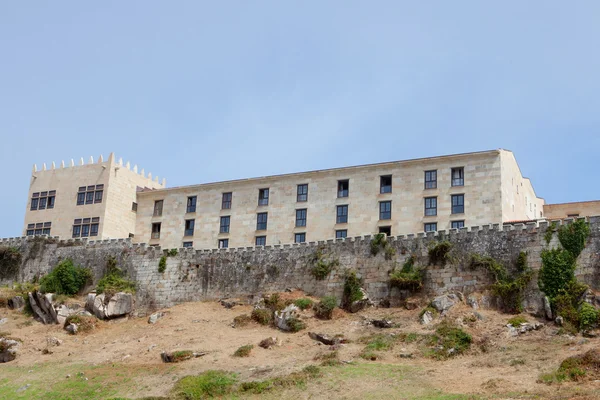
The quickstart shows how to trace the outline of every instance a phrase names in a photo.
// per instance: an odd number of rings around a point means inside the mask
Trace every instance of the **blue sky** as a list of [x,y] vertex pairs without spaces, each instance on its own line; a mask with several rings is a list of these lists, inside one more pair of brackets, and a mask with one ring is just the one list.
[[0,205],[0,237],[21,235],[32,164],[105,155],[111,151],[159,176],[171,186],[429,156],[501,148],[513,150],[524,174],[531,178],[538,195],[550,203],[599,199],[600,99],[600,1],[518,1],[437,1],[419,2],[397,1],[147,1],[47,2],[4,1],[0,3],[0,166],[5,172]]

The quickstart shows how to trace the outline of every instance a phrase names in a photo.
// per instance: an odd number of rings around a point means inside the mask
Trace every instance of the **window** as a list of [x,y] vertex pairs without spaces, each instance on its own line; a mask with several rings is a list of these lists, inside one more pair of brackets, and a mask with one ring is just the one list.
[[260,206],[264,206],[268,205],[269,197],[269,189],[267,188],[263,189],[259,189],[258,205]]
[[230,216],[224,216],[220,217],[220,233],[229,233],[230,229]]
[[186,212],[188,213],[192,213],[196,212],[196,208],[197,196],[191,196],[187,198],[187,205]]
[[221,249],[228,248],[228,245],[229,239],[219,239],[218,244],[218,248]]
[[454,229],[459,229],[464,227],[464,220],[460,220],[458,221],[451,221],[451,228]]
[[49,235],[50,235],[51,227],[51,222],[45,222],[43,223],[28,224],[27,226],[26,235],[28,236]]
[[193,219],[188,219],[190,220],[185,220],[185,225],[184,236],[193,236],[194,234],[195,220]]
[[157,217],[158,216],[162,216],[163,208],[163,200],[156,200],[154,203],[154,207],[153,216]]
[[183,242],[183,248],[192,248],[193,246],[193,242],[191,241],[185,241],[187,242]]
[[94,200],[94,192],[92,191],[88,192],[86,192],[86,197],[85,204],[93,204]]
[[75,237],[91,237],[98,236],[99,232],[99,225],[100,217],[95,217],[93,218],[83,218],[75,219],[73,226],[72,235],[75,239]]
[[382,226],[384,227],[379,227],[379,233],[383,233],[387,236],[391,236],[391,226]]
[[132,210],[133,212],[137,212],[138,204],[136,202],[132,202]]
[[36,210],[38,209],[39,199],[37,198],[32,198],[31,203],[30,211],[31,210]]
[[338,196],[336,197],[341,198],[348,197],[349,193],[349,180],[342,180],[338,181]]
[[392,191],[392,177],[391,175],[387,175],[385,176],[381,176],[380,179],[380,193],[391,193]]
[[424,226],[424,231],[427,232],[433,232],[437,231],[437,223],[425,223]]
[[268,214],[266,213],[258,213],[257,216],[257,230],[266,230],[267,228],[267,224]]
[[56,190],[40,192],[33,193],[31,201],[30,210],[37,210],[50,209],[54,208]]
[[308,198],[308,184],[299,184],[301,185],[297,185],[297,202],[306,202]]
[[161,223],[152,223],[152,228],[151,239],[159,239],[160,237],[161,227]]
[[77,205],[81,205],[85,204],[85,192],[79,192],[77,195]]
[[231,209],[232,197],[232,192],[227,192],[222,194],[222,209]]
[[347,236],[347,230],[336,230],[336,238],[346,238]]
[[452,206],[451,213],[454,214],[464,213],[464,194],[459,194],[461,195],[452,195],[451,198]]
[[297,210],[296,211],[296,222],[295,226],[298,227],[304,227],[306,226],[307,214],[307,209],[299,209]]
[[432,170],[428,171],[425,171],[425,189],[433,189],[437,188],[437,170]]
[[437,197],[428,197],[424,199],[425,201],[425,216],[436,216],[437,214]]
[[451,171],[451,176],[452,180],[451,182],[451,186],[464,186],[464,167],[459,167],[457,168],[452,168]]
[[38,208],[39,210],[46,209],[47,199],[47,197],[43,197],[39,199],[39,206]]
[[306,233],[296,233],[295,236],[295,243],[304,243],[306,240]]
[[340,224],[341,223],[347,223],[348,221],[348,205],[339,205],[341,206],[337,206],[337,214],[336,223]]
[[255,245],[258,246],[266,246],[266,236],[256,236],[255,239]]
[[567,218],[578,218],[579,216],[579,214],[567,214]]
[[391,219],[391,201],[385,201],[379,203],[379,219],[382,220],[387,220]]
[[55,200],[55,196],[49,196],[47,202],[47,209],[52,209],[54,208]]

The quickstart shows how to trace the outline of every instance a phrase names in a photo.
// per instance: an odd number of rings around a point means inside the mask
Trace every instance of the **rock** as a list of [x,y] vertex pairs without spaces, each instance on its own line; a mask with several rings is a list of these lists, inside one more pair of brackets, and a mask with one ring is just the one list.
[[66,325],[64,329],[69,333],[74,335],[77,333],[78,329],[78,325],[73,323],[69,323],[71,324]]
[[456,293],[457,296],[460,302],[464,302],[465,301],[465,297],[463,293],[459,291],[459,292]]
[[544,305],[545,315],[548,320],[553,320],[553,315],[550,302],[548,297],[546,296],[544,296],[543,301],[544,301]]
[[16,358],[18,347],[21,345],[18,341],[1,337],[0,338],[0,363],[3,363],[12,361]]
[[402,358],[413,358],[413,354],[411,353],[405,352],[401,352],[400,354],[399,352],[399,357]]
[[148,347],[148,352],[152,351],[156,346],[157,348],[157,345],[155,344],[153,344]]
[[405,309],[409,310],[413,310],[418,308],[419,306],[418,302],[414,301],[412,301],[406,300],[404,304]]
[[152,314],[151,314],[149,318],[148,319],[148,323],[150,324],[154,324],[167,313],[163,312],[157,312]]
[[280,329],[284,331],[290,331],[291,329],[288,324],[287,321],[293,318],[297,318],[299,308],[292,303],[285,308],[281,311],[275,311],[274,316],[275,321],[275,325]]
[[322,334],[310,332],[308,334],[310,338],[317,341],[327,345],[334,345],[339,343],[341,341],[337,338],[333,338],[325,334]]
[[433,315],[431,311],[425,311],[421,316],[421,324],[426,325],[430,324],[433,320]]
[[371,322],[373,326],[380,328],[391,328],[393,327],[393,323],[391,322],[393,321],[381,319],[383,320],[372,320]]
[[166,363],[171,363],[183,361],[194,358],[205,356],[209,352],[196,352],[182,351],[184,352],[178,351],[180,352],[162,352],[161,357],[162,361]]
[[3,318],[1,319],[0,320],[0,325],[1,325],[7,322],[8,320],[7,318]]
[[48,347],[55,347],[60,346],[63,342],[63,341],[55,337],[47,337],[46,339]]
[[25,307],[25,300],[20,296],[16,296],[8,300],[8,308],[14,310],[19,310]]
[[30,384],[26,384],[26,385],[21,387],[16,390],[16,392],[21,392],[26,390],[32,385]]
[[582,334],[585,338],[594,338],[598,337],[598,334],[590,331],[585,330],[587,331],[583,331]]
[[564,322],[564,318],[561,316],[557,316],[555,320],[555,323],[559,326],[563,326]]
[[65,305],[60,305],[56,310],[57,318],[57,322],[62,325],[64,325],[66,321],[67,318],[74,313],[74,310],[73,310]]
[[269,349],[275,346],[278,342],[276,337],[270,337],[265,339],[264,339],[259,343],[259,347],[266,349]]
[[355,313],[365,308],[370,302],[368,295],[365,289],[364,288],[360,288],[361,294],[361,298],[358,300],[354,301],[348,305],[347,310],[348,311],[352,313]]
[[468,296],[466,299],[467,306],[468,305],[475,310],[479,309],[479,306],[478,301],[476,297],[472,295]]
[[447,311],[455,305],[458,300],[458,296],[451,294],[447,294],[445,295],[439,296],[433,299],[430,305],[442,314],[446,313]]
[[221,305],[228,309],[230,309],[237,305],[243,305],[244,303],[239,299],[221,299],[220,302]]
[[94,293],[89,293],[86,303],[86,310],[90,312],[98,318],[101,319],[108,319],[120,317],[130,314],[133,310],[134,303],[133,296],[129,293],[118,292],[108,298],[105,293],[98,295]]
[[532,324],[528,323],[524,323],[520,324],[520,326],[516,328],[510,324],[506,325],[510,332],[508,332],[509,336],[515,336],[529,332],[529,331],[538,330],[545,326],[543,325],[545,324],[537,323],[537,322]]
[[46,294],[44,295],[37,291],[32,292],[28,292],[28,296],[33,313],[35,318],[44,324],[58,324],[57,314],[52,303],[53,294]]

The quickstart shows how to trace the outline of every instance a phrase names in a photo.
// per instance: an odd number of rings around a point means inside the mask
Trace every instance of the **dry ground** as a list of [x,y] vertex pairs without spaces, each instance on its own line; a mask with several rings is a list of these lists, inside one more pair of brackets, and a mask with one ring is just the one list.
[[[366,361],[358,356],[364,347],[357,339],[375,333],[432,333],[433,326],[424,327],[417,321],[420,310],[388,309],[368,309],[356,314],[337,312],[335,321],[322,321],[314,318],[311,311],[302,312],[308,329],[297,333],[285,333],[253,323],[244,328],[232,328],[234,316],[251,313],[251,306],[238,306],[228,310],[216,302],[198,302],[178,305],[167,310],[167,315],[151,326],[145,318],[132,318],[101,323],[97,331],[70,337],[60,326],[45,326],[17,312],[0,309],[0,316],[9,318],[0,330],[23,340],[19,356],[15,361],[0,365],[0,399],[72,399],[137,398],[151,396],[167,396],[178,378],[216,369],[237,372],[241,381],[258,380],[287,374],[318,363],[314,358],[329,349],[308,337],[309,331],[331,334],[343,334],[352,341],[339,350],[340,360],[352,362],[341,366],[323,368],[324,376],[303,386],[254,396],[259,398],[346,399],[475,399],[484,398],[505,399],[530,398],[553,399],[600,399],[600,382],[570,383],[550,386],[536,382],[541,373],[555,370],[564,358],[598,346],[600,340],[556,335],[556,328],[550,324],[539,330],[515,337],[508,337],[505,325],[510,316],[489,310],[480,310],[483,320],[469,321],[473,311],[464,305],[454,307],[448,318],[465,324],[464,329],[473,335],[475,343],[467,354],[443,361],[434,360],[423,355],[423,343],[400,343],[377,361]],[[210,352],[206,356],[175,364],[161,363],[160,351],[187,350]],[[384,330],[365,324],[365,319],[385,317],[397,323],[399,327]],[[261,340],[274,335],[281,340],[281,346],[268,350],[256,346]],[[256,345],[249,358],[231,357],[237,348],[247,344]],[[63,345],[50,348],[52,354],[42,354],[48,336],[63,339]],[[413,358],[399,358],[401,353],[413,353]],[[487,352],[481,351],[481,342],[486,344]]]

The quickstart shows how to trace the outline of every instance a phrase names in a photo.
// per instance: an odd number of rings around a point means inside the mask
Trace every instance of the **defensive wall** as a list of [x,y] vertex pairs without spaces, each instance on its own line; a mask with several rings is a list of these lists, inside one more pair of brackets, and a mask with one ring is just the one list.
[[[484,291],[493,281],[491,274],[484,269],[471,269],[469,261],[472,254],[492,257],[501,262],[510,270],[521,251],[527,251],[529,266],[538,271],[541,265],[540,253],[543,249],[559,246],[556,232],[548,244],[545,237],[550,224],[543,221],[514,225],[487,225],[433,233],[389,237],[388,242],[396,253],[380,251],[375,257],[371,253],[371,236],[367,236],[297,244],[212,250],[178,249],[177,255],[166,257],[166,270],[161,273],[158,268],[160,260],[166,253],[164,249],[143,244],[134,244],[128,239],[92,241],[84,240],[59,240],[52,238],[10,238],[0,240],[0,247],[16,247],[22,254],[21,266],[15,274],[8,276],[0,270],[0,284],[30,281],[47,273],[62,259],[71,258],[75,263],[92,269],[95,281],[105,273],[107,259],[115,257],[120,267],[137,283],[137,308],[142,309],[167,307],[181,302],[256,295],[261,293],[299,288],[315,296],[333,294],[341,299],[346,271],[353,270],[364,280],[364,286],[372,299],[396,298],[402,294],[389,286],[389,274],[395,268],[399,268],[413,254],[416,258],[416,264],[425,268],[424,291],[429,294],[439,294],[449,291],[460,291],[465,294]],[[585,248],[578,258],[577,278],[595,289],[600,289],[600,216],[586,218],[590,224],[591,232]],[[430,243],[444,239],[453,243],[453,260],[445,265],[428,265],[428,250]],[[338,260],[340,264],[323,280],[318,280],[310,273],[318,253],[323,260]],[[540,310],[541,298],[535,277],[526,291],[525,306],[531,311]],[[558,223],[569,224],[573,219],[565,219]]]

